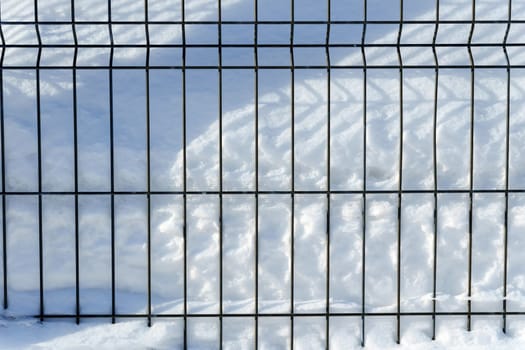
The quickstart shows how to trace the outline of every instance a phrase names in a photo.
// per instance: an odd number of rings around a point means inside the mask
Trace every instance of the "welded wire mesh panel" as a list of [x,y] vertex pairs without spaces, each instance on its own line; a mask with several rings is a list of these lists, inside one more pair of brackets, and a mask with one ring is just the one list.
[[148,325],[170,319],[183,347],[341,347],[392,333],[399,344],[404,330],[421,329],[435,339],[440,327],[472,327],[476,318],[507,331],[508,316],[523,317],[523,238],[525,200],[523,93],[525,3],[516,0],[426,1],[195,0],[145,1],[110,0],[2,0],[0,7],[0,121],[2,193],[2,269],[3,307],[18,315],[49,319],[106,319],[145,318]]

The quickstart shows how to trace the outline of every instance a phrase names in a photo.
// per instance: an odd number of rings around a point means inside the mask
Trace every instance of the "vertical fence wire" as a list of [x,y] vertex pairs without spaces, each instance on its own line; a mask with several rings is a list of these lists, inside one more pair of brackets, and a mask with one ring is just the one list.
[[504,235],[503,288],[503,294],[502,309],[503,313],[502,318],[502,329],[503,333],[507,333],[507,295],[508,263],[508,229],[509,193],[509,178],[510,156],[510,110],[511,76],[510,61],[507,48],[507,43],[511,25],[512,13],[512,1],[509,0],[507,4],[508,8],[507,17],[507,24],[503,41],[503,51],[507,65],[506,70],[506,87],[505,134],[505,198],[504,221]]
[[397,56],[399,64],[399,139],[398,186],[397,227],[397,306],[397,313],[396,317],[397,321],[396,343],[400,345],[401,329],[401,245],[402,205],[403,171],[403,136],[404,130],[403,109],[403,62],[400,44],[401,44],[401,40],[403,27],[403,10],[404,12],[403,0],[400,0],[400,19],[397,36]]
[[255,148],[255,214],[255,296],[254,294],[255,306],[254,345],[256,350],[258,349],[259,343],[259,271],[259,72],[258,68],[259,64],[258,55],[258,20],[259,22],[258,0],[254,0],[254,26],[253,31],[254,47],[254,96],[255,118]]
[[433,98],[433,130],[432,141],[433,183],[433,248],[432,299],[432,340],[436,340],[436,314],[437,292],[437,266],[438,262],[437,258],[438,250],[438,175],[437,134],[438,102],[439,80],[439,63],[436,48],[436,42],[439,29],[440,8],[440,4],[439,0],[436,0],[435,15],[435,21],[436,19],[432,40],[432,50],[435,67],[435,74]]
[[181,16],[182,22],[181,27],[182,41],[183,45],[182,50],[182,122],[183,144],[183,300],[184,305],[183,308],[183,334],[184,332],[183,339],[184,348],[188,348],[188,302],[187,298],[188,282],[187,260],[188,256],[187,241],[187,159],[187,108],[186,63],[187,56],[186,47],[186,25],[185,0],[181,0]]
[[475,64],[471,45],[475,28],[476,12],[476,4],[475,0],[472,0],[472,19],[468,39],[468,44],[467,48],[470,62],[470,70],[471,74],[470,79],[470,123],[469,148],[470,152],[469,181],[469,202],[468,225],[468,280],[467,303],[467,330],[471,332],[472,304],[472,268],[473,224],[473,207],[474,197],[473,193],[474,185],[474,138],[475,102]]
[[112,9],[111,0],[108,0],[108,30],[111,46],[109,60],[109,104],[110,144],[110,187],[111,191],[110,204],[111,226],[111,322],[116,323],[116,265],[115,222],[115,157],[114,134],[114,109],[113,86],[113,74],[114,52],[114,41],[112,19]]
[[291,171],[291,188],[290,233],[290,314],[290,346],[291,350],[294,350],[294,322],[295,302],[295,287],[294,283],[295,277],[295,198],[295,67],[294,49],[293,46],[294,42],[295,2],[294,0],[290,0],[290,16],[291,20],[290,27],[290,36],[289,40],[290,46],[290,77],[291,81],[290,90],[290,103],[291,121],[290,125],[291,135],[291,157],[290,161]]
[[147,323],[149,328],[151,326],[152,310],[152,301],[151,276],[152,272],[151,265],[151,228],[152,224],[151,219],[151,137],[150,104],[150,49],[151,45],[150,41],[149,24],[149,17],[148,0],[144,0],[145,33],[147,47],[146,52],[145,82],[146,106],[146,171],[147,193],[147,276]]
[[364,347],[365,345],[366,332],[365,328],[366,298],[366,229],[367,201],[367,63],[365,47],[368,13],[367,0],[363,0],[363,15],[364,21],[362,26],[361,41],[361,53],[363,64],[363,142],[362,146],[363,150],[363,156],[362,173],[363,181],[362,204],[362,213],[361,217],[362,223],[362,240],[361,283],[361,346]]
[[[6,183],[5,176],[6,178],[5,155],[5,146],[4,99],[4,79],[3,68],[6,49],[4,46],[0,54],[0,130],[1,155],[2,197],[2,246],[3,268],[3,308],[8,309],[8,295],[7,272],[8,274],[7,265],[7,227],[6,204]],[[6,43],[2,25],[0,24],[0,39],[3,45]],[[1,7],[0,9],[0,22],[1,24],[2,19]]]
[[41,72],[40,68],[42,53],[42,42],[38,20],[38,0],[34,0],[34,13],[35,31],[39,47],[38,49],[36,65],[36,102],[37,124],[37,151],[38,163],[37,167],[38,173],[38,221],[39,273],[39,317],[40,321],[44,321],[44,272],[43,241],[42,203],[42,144],[41,129],[42,125],[41,116]]
[[327,185],[326,200],[327,205],[326,214],[326,310],[325,346],[328,350],[330,346],[330,273],[330,259],[331,239],[330,235],[331,189],[331,70],[330,49],[329,45],[330,41],[331,15],[331,0],[327,0],[327,20],[325,40],[325,52],[327,68],[327,80],[326,84],[327,90],[327,103],[326,107],[327,119],[326,131],[327,135],[326,162]]
[[223,345],[223,315],[224,311],[223,304],[223,242],[224,237],[223,230],[223,74],[222,67],[223,63],[222,54],[222,1],[218,0],[218,60],[219,64],[218,75],[219,80],[218,85],[219,122],[219,316],[219,348],[222,349]]
[[75,234],[75,305],[76,323],[80,324],[80,283],[79,234],[79,202],[78,169],[78,115],[77,92],[77,68],[76,70],[78,55],[78,39],[75,22],[75,4],[74,0],[71,0],[71,10],[72,32],[75,45],[73,60],[72,73],[73,105],[73,137],[74,159],[74,189],[75,193],[74,198]]

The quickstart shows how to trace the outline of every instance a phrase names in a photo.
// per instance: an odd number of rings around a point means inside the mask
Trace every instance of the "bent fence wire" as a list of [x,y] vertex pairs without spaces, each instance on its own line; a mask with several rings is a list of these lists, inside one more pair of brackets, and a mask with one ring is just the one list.
[[[395,340],[400,343],[403,317],[428,318],[432,339],[436,338],[436,321],[439,317],[456,316],[464,317],[469,331],[475,316],[501,317],[503,333],[507,330],[507,315],[525,315],[525,310],[507,311],[509,197],[525,192],[525,187],[509,187],[511,108],[511,71],[525,68],[525,64],[510,64],[509,47],[522,48],[525,43],[508,41],[512,25],[525,25],[525,20],[512,19],[512,0],[505,4],[507,15],[506,19],[478,19],[476,1],[472,0],[471,19],[440,19],[440,1],[436,0],[433,6],[434,19],[405,19],[406,4],[399,0],[397,19],[369,19],[367,0],[359,4],[361,19],[333,20],[332,0],[326,0],[324,20],[296,19],[297,1],[289,0],[289,19],[261,20],[257,0],[252,5],[252,20],[223,20],[221,0],[216,1],[217,18],[187,20],[187,1],[173,2],[174,11],[180,18],[176,20],[151,20],[147,0],[143,2],[143,20],[116,20],[112,14],[112,2],[107,0],[107,20],[80,20],[75,0],[70,0],[70,20],[42,20],[38,13],[44,2],[34,0],[34,20],[8,20],[0,13],[2,51],[0,59],[2,180],[3,307],[8,309],[13,292],[9,285],[10,265],[9,233],[9,197],[32,196],[37,199],[39,295],[39,310],[35,317],[41,319],[74,319],[78,323],[87,318],[108,318],[114,323],[120,318],[144,317],[149,325],[161,318],[177,318],[183,321],[184,346],[188,341],[188,323],[191,318],[204,317],[216,318],[219,323],[219,344],[223,345],[223,320],[232,317],[245,317],[254,320],[254,347],[259,345],[260,320],[266,317],[290,319],[289,345],[294,346],[294,322],[302,318],[324,318],[326,348],[330,347],[330,323],[337,317],[360,319],[360,342],[364,347],[367,321],[375,317],[394,317],[396,323]],[[46,88],[41,82],[42,71],[71,71],[73,141],[74,169],[74,191],[49,191],[43,187],[43,168],[41,91]],[[10,190],[4,131],[5,77],[9,71],[35,71],[36,127],[38,186],[32,190]],[[110,183],[108,191],[85,191],[79,185],[79,143],[80,131],[77,122],[79,117],[78,76],[81,71],[106,71],[108,76]],[[166,195],[181,196],[183,212],[183,309],[176,313],[156,313],[152,305],[152,239],[152,197]],[[121,190],[116,186],[114,90],[114,74],[119,70],[142,71],[145,76],[145,127],[137,126],[146,140],[146,190]],[[232,190],[225,188],[223,178],[223,73],[228,70],[251,72],[254,83],[253,108],[253,130],[254,183],[252,189]],[[187,124],[193,116],[187,111],[187,76],[191,71],[215,71],[218,76],[218,189],[195,190],[189,185],[187,142]],[[117,309],[116,250],[116,197],[144,195],[147,205],[147,237],[146,241],[147,277],[143,282],[147,289],[147,306],[144,313],[121,313]],[[60,196],[74,198],[75,286],[75,310],[70,313],[50,313],[45,310],[45,270],[43,216],[45,197]],[[110,201],[109,229],[111,245],[111,310],[105,314],[83,312],[81,302],[80,250],[81,232],[79,216],[79,201],[89,196],[107,196]],[[244,272],[253,276],[255,308],[253,312],[239,313],[225,311],[223,288],[226,281],[223,275],[224,219],[223,199],[227,197],[251,196],[254,207],[254,271]],[[150,75],[156,70],[181,72],[180,98],[181,124],[177,126],[182,135],[182,187],[176,190],[156,190],[152,184],[151,161],[154,122],[150,117],[153,103]],[[294,275],[297,268],[295,253],[296,198],[302,195],[322,195],[325,205],[325,291],[324,308],[317,312],[297,311],[294,300]],[[259,228],[268,218],[258,212],[262,196],[287,196],[290,200],[290,309],[286,312],[266,312],[260,310],[260,241]],[[438,187],[439,162],[438,129],[440,72],[444,70],[470,72],[468,146],[463,152],[468,155],[467,186]],[[502,187],[478,188],[474,185],[475,170],[474,147],[477,117],[475,106],[475,75],[482,70],[506,72],[504,127],[504,181]],[[260,74],[266,70],[277,70],[290,77],[290,115],[281,117],[290,119],[289,188],[260,186]],[[188,214],[189,197],[218,198],[218,312],[205,313],[193,312],[188,305],[188,227],[192,218]],[[398,82],[399,111],[395,117],[398,128],[395,154],[398,162],[396,187],[367,186],[369,156],[367,98],[370,91],[369,74],[377,69],[396,71]],[[301,170],[296,167],[296,73],[307,70],[323,71],[326,99],[325,114],[324,189],[314,187],[297,189],[296,180]],[[403,202],[408,195],[432,195],[432,245],[431,250],[432,284],[430,309],[403,311],[402,303],[403,259]],[[438,297],[439,201],[446,194],[462,194],[467,196],[468,209],[467,282],[464,303],[467,309],[456,311],[440,310]],[[473,242],[475,238],[473,208],[477,194],[498,194],[504,197],[504,210],[501,218],[503,257],[497,263],[502,272],[499,310],[472,310]],[[362,94],[362,142],[357,149],[347,150],[352,154],[361,154],[361,189],[336,187],[331,185],[331,172],[347,165],[332,161],[332,75],[339,70],[362,72],[358,89]],[[396,210],[395,276],[396,301],[394,311],[370,311],[367,306],[367,267],[370,262],[366,254],[369,214],[366,200],[375,195],[394,195]],[[352,218],[361,231],[360,282],[352,287],[360,293],[359,309],[350,312],[333,310],[330,271],[337,262],[330,258],[333,223],[331,208],[334,198],[342,195],[360,196],[361,215]],[[431,173],[426,175],[430,180],[430,188],[405,188],[403,180],[405,118],[405,75],[409,70],[433,72],[433,106],[425,117],[431,119],[432,131]],[[503,40],[484,42],[473,41],[476,27],[489,24],[504,26]],[[107,29],[109,40],[103,43],[81,43],[78,27],[89,25]],[[181,35],[179,43],[154,43],[149,32],[154,25],[170,26]],[[468,26],[467,40],[463,42],[439,42],[440,27],[448,25]],[[42,34],[49,26],[68,26],[73,40],[68,43],[46,43]],[[114,34],[116,25],[122,28],[142,26],[145,41],[117,43]],[[138,64],[115,64],[116,51],[121,49],[145,49],[145,62]],[[219,63],[197,65],[190,63],[186,55],[190,49],[216,50]],[[207,25],[217,37],[212,43],[188,43],[187,29]],[[367,51],[371,48],[390,48],[395,50],[397,62],[371,65]],[[378,25],[395,27],[395,38],[391,43],[378,42],[367,38],[369,27]],[[431,34],[426,42],[407,42],[403,40],[404,28],[415,25],[431,27]],[[276,48],[287,50],[289,60],[284,64],[261,64],[260,50]],[[51,49],[63,49],[72,55],[72,64],[44,65],[43,52]],[[477,64],[473,51],[477,48],[499,50],[504,56],[504,63]],[[253,61],[242,64],[225,64],[224,51],[233,48],[253,51]],[[296,39],[297,27],[310,25],[323,26],[323,40],[312,42]],[[403,50],[412,48],[431,50],[433,62],[405,64]],[[469,62],[440,64],[439,49],[466,49]],[[36,64],[8,64],[9,50],[34,49]],[[298,64],[297,49],[322,49],[325,62],[313,64]],[[80,62],[80,51],[108,49],[108,63]],[[360,54],[361,62],[342,63],[332,58],[335,49],[351,49]],[[31,42],[9,41],[6,29],[33,32],[37,39]],[[275,42],[262,41],[260,30],[273,26],[286,29]],[[178,58],[153,63],[153,50],[176,50]],[[225,27],[234,31],[247,33],[250,43],[225,40]],[[333,42],[331,35],[337,25],[348,26],[348,41]]]

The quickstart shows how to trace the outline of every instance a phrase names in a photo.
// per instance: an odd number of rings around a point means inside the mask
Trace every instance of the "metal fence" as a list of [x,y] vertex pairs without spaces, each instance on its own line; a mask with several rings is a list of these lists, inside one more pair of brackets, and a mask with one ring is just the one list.
[[[9,267],[7,201],[10,196],[34,196],[38,198],[38,233],[40,285],[39,295],[40,305],[37,317],[42,321],[49,319],[74,319],[78,323],[87,318],[108,318],[114,323],[119,318],[143,317],[149,326],[157,318],[178,318],[184,321],[184,344],[187,345],[187,320],[193,317],[216,317],[220,323],[220,345],[223,340],[223,319],[230,317],[250,317],[254,319],[255,349],[258,345],[258,321],[265,317],[284,317],[291,321],[290,347],[294,347],[294,320],[306,317],[323,317],[326,323],[326,348],[330,348],[330,321],[336,317],[353,317],[361,319],[361,344],[365,346],[365,328],[367,319],[379,316],[396,317],[396,340],[400,343],[402,318],[406,316],[428,317],[432,323],[432,339],[436,338],[436,319],[441,316],[464,316],[470,331],[473,316],[493,316],[502,318],[502,331],[507,332],[507,315],[524,315],[525,311],[507,311],[507,258],[509,210],[509,196],[525,192],[525,188],[509,188],[510,145],[511,71],[525,68],[525,64],[511,64],[508,47],[522,48],[525,44],[508,42],[511,25],[525,24],[525,20],[512,19],[512,0],[507,1],[508,16],[505,20],[476,19],[476,0],[472,1],[471,20],[441,20],[440,15],[440,1],[436,0],[434,10],[435,18],[427,20],[405,20],[406,3],[400,0],[397,20],[369,20],[367,0],[361,3],[363,17],[358,20],[333,20],[332,0],[326,0],[326,20],[295,20],[296,5],[294,0],[289,3],[290,18],[286,20],[260,20],[258,0],[253,3],[253,20],[223,20],[221,0],[217,4],[217,19],[186,20],[187,0],[180,1],[180,20],[152,21],[148,15],[149,0],[144,0],[144,20],[114,20],[112,16],[112,1],[107,1],[107,20],[87,21],[77,19],[75,0],[70,0],[71,20],[46,21],[39,18],[39,1],[34,0],[34,19],[17,21],[0,19],[0,35],[2,43],[0,86],[0,119],[2,150],[2,187],[3,307],[9,308],[8,278]],[[363,189],[333,189],[331,185],[331,170],[342,165],[331,162],[331,104],[326,105],[326,189],[298,190],[295,185],[295,105],[291,103],[290,127],[291,131],[291,182],[289,190],[261,189],[259,185],[259,73],[264,70],[279,70],[291,77],[291,101],[295,100],[295,74],[301,70],[322,70],[326,72],[326,97],[331,102],[331,75],[336,70],[362,71],[363,109],[362,162]],[[219,285],[220,313],[204,314],[189,312],[186,300],[181,314],[156,314],[152,311],[151,256],[151,197],[155,195],[177,195],[183,198],[183,226],[184,248],[186,253],[188,196],[217,196],[219,200]],[[223,305],[223,200],[224,196],[247,195],[252,196],[255,208],[255,300],[259,301],[259,257],[258,236],[260,195],[287,195],[291,201],[291,311],[284,313],[262,313],[256,301],[255,312],[247,314],[225,313]],[[330,278],[326,278],[326,306],[324,312],[299,313],[294,310],[294,220],[295,197],[307,194],[326,196],[326,276],[330,275],[331,213],[331,196],[347,194],[361,196],[362,216],[356,219],[362,227],[361,286],[361,312],[333,312],[330,306]],[[399,164],[403,165],[404,133],[404,76],[407,70],[428,70],[434,72],[434,102],[432,118],[433,128],[432,189],[403,189],[403,166],[398,167],[397,189],[367,189],[367,75],[374,69],[390,69],[399,73]],[[17,70],[34,70],[36,88],[38,163],[38,189],[34,191],[9,191],[6,185],[6,165],[4,148],[4,74]],[[77,106],[77,73],[84,70],[106,70],[109,78],[110,170],[111,185],[109,191],[93,192],[79,190]],[[118,70],[138,70],[145,74],[146,123],[147,187],[146,191],[121,191],[115,188],[113,75]],[[74,191],[45,191],[42,185],[41,94],[41,73],[45,70],[70,70],[72,74],[73,114]],[[183,185],[180,191],[157,191],[151,188],[150,164],[151,126],[150,73],[155,70],[176,70],[182,73],[181,95],[183,159]],[[186,74],[195,70],[210,70],[218,73],[219,133],[219,188],[212,191],[196,191],[188,188],[187,159],[187,116]],[[146,314],[120,314],[116,310],[115,251],[115,196],[144,195],[147,199],[147,248],[148,270],[147,287],[148,305]],[[111,312],[104,315],[82,313],[80,304],[79,241],[79,198],[94,195],[107,195],[111,202],[111,249],[112,303]],[[76,309],[73,314],[49,314],[44,310],[43,207],[43,196],[74,196],[75,223]],[[255,185],[253,190],[231,191],[223,188],[223,73],[227,70],[251,71],[254,77],[254,105]],[[468,188],[438,188],[438,152],[437,139],[438,89],[440,73],[444,69],[470,71],[470,112]],[[487,69],[506,71],[505,174],[504,188],[478,189],[474,187],[475,76],[478,71]],[[401,307],[402,261],[402,209],[404,195],[421,194],[433,195],[433,278],[432,311],[404,312]],[[473,198],[477,194],[499,194],[504,196],[504,257],[500,263],[503,269],[501,311],[473,311],[471,303],[472,287]],[[397,197],[397,306],[395,312],[368,312],[366,306],[366,268],[367,200],[373,194],[389,194]],[[468,278],[466,311],[443,312],[437,310],[438,198],[443,194],[468,194]],[[78,41],[77,29],[79,25],[107,25],[110,43],[83,44]],[[150,39],[151,25],[174,25],[180,29],[181,43],[155,45]],[[499,24],[505,26],[504,39],[499,42],[481,43],[473,41],[476,25]],[[461,43],[441,43],[436,40],[442,25],[469,25],[468,39]],[[65,44],[44,43],[40,31],[51,25],[70,26],[73,43]],[[115,26],[143,26],[145,43],[115,43],[113,32]],[[206,25],[216,29],[216,43],[206,44],[187,43],[186,27]],[[295,32],[298,25],[324,25],[324,43],[297,43]],[[146,49],[145,65],[114,65],[115,49]],[[190,65],[187,60],[187,49],[202,48],[218,50],[218,65]],[[431,40],[423,43],[402,43],[403,29],[410,25],[425,25],[433,27]],[[386,25],[398,27],[394,43],[376,43],[368,41],[367,30],[371,25]],[[253,50],[253,63],[244,65],[223,65],[223,51],[228,48],[241,48]],[[41,65],[42,51],[48,49],[72,49],[72,65]],[[361,28],[358,42],[332,43],[330,30],[337,25],[352,25]],[[367,64],[366,48],[393,48],[397,54],[397,64]],[[5,64],[5,56],[10,49],[36,49],[36,62],[33,66]],[[282,65],[264,65],[259,62],[259,49],[278,48],[289,50],[289,63]],[[403,48],[426,48],[432,51],[434,64],[403,64]],[[506,64],[479,65],[474,60],[473,48],[489,48],[503,52]],[[264,26],[287,26],[286,43],[260,43],[259,27]],[[440,64],[437,51],[441,48],[466,49],[470,62],[466,64]],[[109,64],[78,65],[78,54],[82,50],[109,49]],[[300,65],[295,62],[295,51],[300,48],[316,48],[324,51],[324,64]],[[361,52],[362,64],[334,64],[331,55],[334,48],[351,48]],[[242,29],[251,28],[252,43],[224,43],[223,29],[225,25]],[[36,43],[9,42],[4,33],[5,27],[18,27],[36,33]],[[181,55],[176,63],[152,64],[149,53],[156,49],[178,49]],[[187,292],[187,258],[184,254],[184,300]]]

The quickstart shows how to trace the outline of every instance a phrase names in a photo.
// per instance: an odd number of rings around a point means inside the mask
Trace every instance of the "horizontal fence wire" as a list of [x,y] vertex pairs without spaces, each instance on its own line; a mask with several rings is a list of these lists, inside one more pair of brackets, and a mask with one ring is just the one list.
[[[224,20],[222,10],[223,4],[218,0],[217,19],[186,20],[186,0],[180,2],[180,20],[150,20],[148,0],[144,0],[144,20],[115,20],[111,0],[107,1],[107,20],[79,20],[75,0],[71,0],[71,20],[40,20],[39,12],[45,1],[34,0],[34,18],[30,20],[5,20],[0,10],[0,118],[3,276],[3,308],[9,308],[9,257],[8,198],[33,195],[38,201],[38,233],[39,313],[33,316],[42,321],[49,319],[74,319],[77,324],[83,319],[108,318],[113,324],[120,318],[142,318],[150,326],[155,319],[168,318],[183,319],[184,348],[188,346],[188,319],[212,317],[219,321],[219,346],[223,346],[224,319],[249,317],[254,319],[254,347],[258,348],[260,340],[260,318],[269,317],[290,318],[290,347],[295,348],[294,321],[302,317],[320,317],[325,319],[325,348],[330,348],[331,317],[354,317],[360,320],[360,344],[365,346],[367,317],[393,317],[396,321],[395,341],[400,344],[402,336],[402,317],[419,316],[431,319],[432,325],[431,339],[436,339],[436,320],[438,316],[465,316],[467,330],[472,330],[472,316],[496,316],[502,318],[502,331],[507,332],[508,315],[525,315],[525,311],[511,311],[507,309],[509,225],[509,197],[525,193],[525,188],[516,188],[510,185],[510,131],[511,71],[525,68],[525,63],[512,63],[509,49],[525,47],[525,42],[509,42],[509,35],[512,25],[525,25],[525,20],[512,18],[512,0],[504,3],[508,10],[507,19],[481,19],[476,17],[476,1],[472,0],[471,20],[449,20],[440,17],[440,0],[435,0],[435,19],[405,19],[405,2],[399,0],[399,20],[369,20],[367,0],[362,0],[363,18],[358,20],[338,20],[332,18],[331,0],[326,0],[326,20],[296,20],[296,3],[290,0],[290,20],[260,20],[258,0],[254,0],[253,20]],[[41,73],[45,70],[72,70],[74,191],[46,191],[43,186],[42,111],[41,92],[43,88]],[[35,71],[37,133],[36,137],[38,185],[36,190],[9,190],[6,180],[8,170],[5,148],[5,73],[12,70]],[[367,159],[369,115],[367,110],[369,71],[377,69],[396,69],[399,80],[399,140],[396,146],[399,157],[396,189],[367,188]],[[110,184],[105,191],[82,191],[79,182],[79,119],[78,74],[84,70],[107,70],[108,77]],[[224,183],[224,136],[223,75],[226,70],[253,70],[254,86],[254,184],[252,190],[227,190]],[[145,87],[146,186],[142,191],[119,190],[116,184],[115,98],[114,73],[118,70],[144,71]],[[152,197],[170,195],[182,197],[183,215],[183,312],[159,314],[152,309],[152,295],[155,291],[152,282]],[[217,190],[191,190],[188,182],[188,121],[192,120],[187,108],[188,98],[187,73],[192,70],[211,70],[217,72],[219,179]],[[332,70],[357,70],[362,72],[362,168],[363,187],[359,189],[334,189],[331,183],[331,173],[338,165],[332,159],[331,143],[332,97]],[[47,313],[45,309],[43,209],[44,199],[49,196],[74,197],[75,277],[75,311],[70,314]],[[145,196],[147,205],[147,281],[147,305],[146,312],[135,314],[117,312],[116,241],[116,199],[120,196]],[[286,70],[290,77],[290,157],[291,173],[289,190],[260,188],[260,74],[261,70]],[[440,75],[441,70],[466,70],[469,74],[469,107],[468,184],[463,188],[439,188],[438,183],[438,106]],[[475,93],[475,72],[482,69],[505,71],[505,161],[504,184],[499,188],[480,188],[474,185]],[[152,70],[176,70],[181,72],[182,156],[182,185],[180,190],[155,190],[152,181],[152,103],[151,74]],[[81,297],[80,248],[79,200],[91,196],[107,196],[110,200],[111,278],[111,313],[83,313],[81,307]],[[295,178],[299,171],[296,167],[296,75],[299,70],[322,70],[326,81],[326,164],[326,189],[299,190]],[[224,196],[247,195],[253,199],[255,229],[254,248],[254,313],[226,313],[224,303]],[[218,231],[219,313],[198,313],[190,311],[188,296],[188,224],[191,219],[188,212],[188,196],[216,196],[218,200]],[[290,309],[286,312],[264,312],[260,310],[260,219],[260,201],[262,195],[282,195],[290,198]],[[405,197],[411,194],[432,194],[432,285],[431,312],[402,311],[402,227],[402,210]],[[476,311],[472,309],[473,227],[474,198],[478,194],[504,195],[502,282],[501,311]],[[326,204],[324,233],[326,237],[325,307],[323,312],[299,312],[296,307],[294,278],[296,269],[295,244],[297,195],[322,195]],[[438,203],[440,196],[447,194],[468,194],[468,266],[466,311],[438,311]],[[332,309],[330,277],[331,261],[331,233],[335,224],[331,219],[333,195],[359,195],[361,202],[359,224],[362,237],[361,271],[359,312],[337,312]],[[365,251],[368,228],[367,199],[380,194],[396,196],[396,300],[394,312],[371,312],[367,310],[366,265],[370,263]],[[425,189],[408,189],[403,187],[404,135],[405,71],[433,70],[432,137],[432,185]],[[474,33],[477,25],[498,24],[506,26],[502,42],[474,42]],[[468,38],[465,42],[448,43],[438,42],[438,34],[442,25],[464,25],[469,27]],[[173,25],[181,29],[178,43],[154,43],[150,29],[156,25]],[[431,25],[433,29],[431,41],[418,43],[404,42],[403,35],[407,25]],[[187,27],[204,25],[216,26],[216,37],[209,43],[188,43]],[[118,43],[115,39],[115,26],[143,26],[144,40],[136,43]],[[366,33],[372,25],[390,25],[395,27],[396,39],[389,43],[370,42]],[[323,41],[310,43],[298,42],[295,28],[299,25],[323,26]],[[44,40],[43,29],[54,26],[68,26],[72,34],[72,41],[67,43],[49,43]],[[100,26],[107,29],[107,42],[95,43],[82,42],[79,35],[80,26]],[[47,65],[42,62],[43,52],[54,49],[71,49],[72,64]],[[109,51],[107,64],[79,64],[80,49],[105,49]],[[118,64],[115,58],[117,49],[145,49],[144,64]],[[290,26],[281,43],[267,43],[260,39],[260,26]],[[438,50],[444,48],[463,49],[468,55],[468,63],[441,64]],[[475,48],[493,49],[503,54],[505,62],[501,64],[476,64]],[[225,63],[225,48],[250,49],[252,61],[245,65]],[[332,41],[333,28],[338,25],[356,25],[360,38],[346,42]],[[211,49],[216,51],[216,63],[207,65],[191,63],[187,53],[192,49]],[[396,62],[387,64],[372,63],[366,51],[370,48],[393,48]],[[287,50],[287,61],[282,64],[261,64],[260,51],[268,48]],[[318,64],[297,64],[297,49],[321,49],[325,61]],[[231,26],[240,32],[250,25],[250,41],[239,43],[224,42],[224,26]],[[21,49],[36,49],[34,64],[7,63],[7,54]],[[406,63],[405,48],[430,49],[431,62],[423,64]],[[162,64],[153,63],[152,49],[180,49],[180,59]],[[362,63],[356,64],[337,63],[333,58],[333,49],[355,49]],[[36,41],[26,42],[9,41],[6,34],[11,28],[36,34]]]

